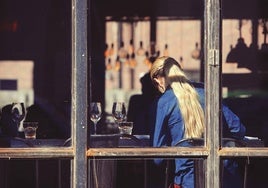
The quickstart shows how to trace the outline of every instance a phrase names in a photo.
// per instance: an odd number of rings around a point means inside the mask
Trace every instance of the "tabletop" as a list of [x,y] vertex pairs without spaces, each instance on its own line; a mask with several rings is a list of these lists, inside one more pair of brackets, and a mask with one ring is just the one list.
[[[97,134],[95,135],[90,135],[88,142],[88,146],[92,148],[98,148],[102,147],[107,148],[114,148],[135,147],[151,147],[150,140],[150,135],[133,135],[111,134]],[[34,139],[12,138],[0,138],[0,147],[10,147],[14,148],[19,147],[19,148],[24,147],[66,147],[71,146],[71,139]],[[223,146],[228,147],[264,147],[264,143],[261,139],[249,137],[247,137],[243,140],[238,140],[227,138],[223,138]]]

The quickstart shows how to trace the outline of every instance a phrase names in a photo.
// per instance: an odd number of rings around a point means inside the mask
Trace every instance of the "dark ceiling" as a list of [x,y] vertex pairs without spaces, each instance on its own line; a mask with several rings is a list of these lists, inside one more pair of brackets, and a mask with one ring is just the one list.
[[[152,16],[178,17],[202,18],[204,13],[204,0],[135,0],[131,1],[123,0],[95,0],[93,7],[98,9],[100,14],[104,16],[112,16],[115,18],[120,18],[124,16],[134,17],[135,16],[139,17]],[[223,18],[253,18],[268,17],[268,0],[222,0],[222,12]]]
[[[66,39],[70,38],[71,5],[71,1],[61,0],[45,0],[41,1],[31,0],[0,0],[0,59],[11,58],[33,58],[42,56],[45,53],[43,47],[50,46],[50,43],[56,44],[51,51],[64,48],[69,45]],[[98,28],[98,32],[103,31],[103,17],[112,16],[113,19],[120,20],[124,17],[131,19],[135,18],[142,19],[146,17],[165,17],[169,19],[174,18],[187,19],[185,18],[196,19],[202,19],[204,14],[204,0],[116,0],[89,0],[91,3],[89,9],[94,22]],[[268,0],[222,0],[222,18],[232,18],[236,19],[243,18],[251,19],[256,18],[268,18]]]

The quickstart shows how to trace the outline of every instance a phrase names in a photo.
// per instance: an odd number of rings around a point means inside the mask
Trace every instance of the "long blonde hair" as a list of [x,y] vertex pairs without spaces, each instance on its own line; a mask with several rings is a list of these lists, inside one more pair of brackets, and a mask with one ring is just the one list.
[[200,103],[198,94],[191,84],[189,80],[185,74],[177,61],[173,58],[164,56],[156,59],[151,68],[150,75],[152,80],[158,76],[165,76],[166,85],[171,87],[173,89],[174,93],[177,98],[182,116],[184,121],[185,130],[184,135],[185,138],[199,138],[203,136],[204,130],[204,112],[202,108]]

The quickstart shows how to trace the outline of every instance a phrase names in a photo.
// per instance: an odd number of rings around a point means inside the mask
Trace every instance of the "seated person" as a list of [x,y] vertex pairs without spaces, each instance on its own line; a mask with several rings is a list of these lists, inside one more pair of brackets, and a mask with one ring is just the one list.
[[[162,94],[153,102],[150,115],[151,139],[153,147],[171,146],[175,146],[180,140],[190,138],[202,138],[204,133],[205,125],[204,109],[205,101],[205,93],[203,84],[193,83],[188,79],[177,61],[170,57],[160,57],[153,63],[150,74],[151,79],[155,86]],[[170,187],[181,188],[194,188],[194,163],[192,159],[187,159],[180,158],[175,159],[174,180]],[[243,139],[245,134],[245,128],[238,117],[225,105],[222,109],[224,122],[223,123],[223,137],[231,137],[237,139]],[[230,187],[238,188],[242,186],[242,182],[241,178],[237,172],[237,165],[231,161],[228,162],[224,161],[224,172],[223,183],[224,187],[232,188]],[[163,162],[162,158],[154,160],[155,164],[161,166]]]
[[148,134],[149,134],[148,117],[149,108],[155,96],[156,96],[157,92],[153,85],[152,84],[149,73],[146,73],[140,80],[142,87],[142,94],[138,95],[134,95],[130,97],[127,117],[127,121],[132,121],[133,123],[133,134],[143,135]]

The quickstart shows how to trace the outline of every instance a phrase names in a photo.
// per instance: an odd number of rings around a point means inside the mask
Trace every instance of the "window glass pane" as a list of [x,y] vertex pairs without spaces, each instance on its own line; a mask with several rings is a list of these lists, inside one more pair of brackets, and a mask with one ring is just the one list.
[[[89,183],[90,187],[117,188],[123,188],[128,187],[133,188],[160,187],[158,188],[167,187],[174,182],[174,180],[178,183],[182,181],[186,184],[194,186],[200,188],[204,188],[204,177],[205,173],[204,168],[204,159],[187,159],[181,158],[176,160],[182,161],[180,160],[188,161],[188,165],[187,170],[181,171],[184,176],[184,178],[178,175],[180,171],[174,169],[174,158],[169,158],[163,159],[157,158],[153,159],[147,158],[148,159],[140,158],[116,159],[100,159],[97,158],[93,159],[89,159],[89,169],[91,170],[89,176]],[[160,164],[155,163],[160,160],[163,162]],[[177,177],[174,176],[175,172],[177,172]],[[187,173],[189,175],[186,177]]]
[[189,78],[193,81],[198,81],[204,80],[200,77],[201,75],[201,50],[201,20],[185,20],[161,20],[157,21],[157,47],[160,51],[160,56],[169,56],[175,58],[181,65],[183,69]]
[[264,172],[263,174],[261,169],[265,169],[267,167],[268,163],[267,159],[242,157],[240,158],[234,157],[236,158],[226,158],[221,160],[221,165],[225,168],[222,168],[222,177],[221,177],[223,180],[221,186],[224,187],[235,187],[233,188],[240,187],[265,187],[267,184],[267,176],[265,176]]
[[150,25],[149,21],[141,21],[131,24],[132,23],[118,22],[112,21],[110,22],[106,22],[106,40],[107,48],[105,52],[106,69],[105,74],[106,103],[105,110],[110,115],[112,111],[112,105],[114,101],[121,101],[126,103],[126,107],[128,107],[129,98],[133,94],[141,94],[141,86],[140,79],[143,75],[147,73],[150,67],[146,54],[146,52],[149,52],[150,46],[149,36],[150,30]]
[[0,123],[2,136],[11,138],[16,137],[24,139],[23,126],[23,121],[38,122],[36,139],[66,139],[70,137],[71,127],[70,129],[71,97],[71,1],[61,1],[23,2],[14,0],[8,1],[5,0],[1,2],[1,11],[0,32],[0,102],[1,116]]
[[42,187],[62,187],[66,188],[70,187],[70,160],[66,159],[8,159],[0,159],[0,179],[1,177],[0,186],[2,188],[8,188],[27,187],[31,188]]
[[246,129],[245,135],[247,136],[246,139],[248,139],[262,142],[267,146],[267,138],[266,114],[268,109],[267,86],[267,69],[266,67],[267,47],[265,39],[266,34],[263,32],[267,26],[267,21],[260,19],[224,19],[222,23],[223,27],[222,59],[223,69],[222,68],[223,94],[224,102],[239,116]]
[[[138,158],[132,159],[133,158],[123,159],[100,159],[96,158],[94,159],[90,159],[89,167],[90,171],[89,180],[91,187],[97,187],[96,185],[104,187],[113,187],[117,188],[124,187],[156,187],[162,185],[161,188],[166,184],[170,184],[174,179],[174,159],[165,158],[162,165],[155,165],[154,161],[163,160],[159,158],[151,159]],[[267,165],[267,159],[253,158],[242,157],[240,158],[234,157],[236,158],[226,158],[221,160],[221,173],[220,177],[221,183],[221,187],[243,187],[244,183],[248,187],[265,187],[267,184],[267,179],[265,175],[262,171]],[[202,188],[204,187],[205,174],[204,159],[187,159],[193,162],[194,169],[193,174],[195,187]],[[194,183],[189,178],[186,182]],[[186,160],[185,158],[179,158],[175,160]],[[185,176],[183,179],[187,179]]]
[[[125,120],[133,122],[133,129],[132,131],[134,135],[150,135],[150,121],[155,121],[148,117],[153,117],[149,111],[150,107],[158,92],[153,84],[149,74],[152,65],[156,58],[162,56],[170,56],[177,60],[180,65],[191,82],[200,82],[203,80],[201,70],[201,24],[201,20],[172,20],[160,18],[156,22],[156,30],[152,31],[151,25],[153,20],[144,21],[144,20],[130,22],[110,21],[106,21],[106,48],[104,53],[105,57],[106,70],[105,85],[105,118],[105,126],[109,131],[99,130],[98,134],[114,134],[118,133],[118,123],[116,123],[112,111],[114,102],[124,102],[127,115]],[[204,93],[202,89],[202,94],[201,99],[204,108]],[[103,122],[100,121],[96,127],[102,127]],[[153,41],[152,36],[155,31],[155,41]],[[193,84],[198,86],[203,87],[202,84]],[[163,145],[171,145],[171,143],[163,143]],[[93,135],[92,137],[98,137]]]

